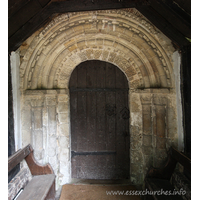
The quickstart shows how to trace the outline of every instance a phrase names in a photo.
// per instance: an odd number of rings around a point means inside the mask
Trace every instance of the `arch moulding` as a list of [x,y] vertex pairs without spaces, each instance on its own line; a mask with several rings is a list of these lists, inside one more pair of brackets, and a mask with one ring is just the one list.
[[20,76],[21,101],[22,107],[21,113],[22,119],[22,143],[24,147],[28,143],[32,144],[35,150],[35,155],[39,162],[50,162],[57,176],[56,183],[57,187],[70,181],[71,176],[70,157],[70,121],[69,100],[68,83],[72,72],[78,64],[87,60],[99,60],[111,63],[120,68],[127,78],[129,85],[130,129],[130,137],[131,141],[130,148],[130,173],[131,181],[136,184],[142,184],[146,171],[150,165],[159,166],[165,157],[167,149],[173,142],[176,146],[177,138],[175,131],[176,127],[176,98],[174,92],[174,81],[172,55],[174,50],[169,39],[158,30],[142,15],[135,9],[124,9],[120,10],[113,10],[69,13],[63,14],[56,17],[48,24],[26,40],[20,48],[21,55]]

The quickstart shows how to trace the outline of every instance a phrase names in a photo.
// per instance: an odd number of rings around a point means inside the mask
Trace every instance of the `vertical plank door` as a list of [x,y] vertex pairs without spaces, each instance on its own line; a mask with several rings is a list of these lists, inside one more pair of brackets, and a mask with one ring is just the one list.
[[129,117],[128,94],[128,82],[123,72],[117,67],[112,64],[101,61],[94,60],[83,62],[76,67],[71,76],[69,85],[70,93],[70,107],[71,129],[71,160],[72,178],[87,179],[129,179],[130,160],[129,155],[130,140],[129,131]]

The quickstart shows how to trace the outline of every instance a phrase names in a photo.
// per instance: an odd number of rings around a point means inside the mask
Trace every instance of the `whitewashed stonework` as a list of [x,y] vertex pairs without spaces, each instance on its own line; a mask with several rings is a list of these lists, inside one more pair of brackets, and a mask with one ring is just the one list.
[[63,14],[56,17],[51,22],[27,39],[20,48],[21,56],[20,74],[22,137],[22,147],[31,142],[35,151],[35,156],[38,161],[43,164],[49,162],[53,168],[56,175],[56,184],[57,188],[61,185],[70,182],[71,177],[70,134],[70,111],[69,107],[70,99],[68,85],[71,74],[77,65],[86,60],[99,60],[111,63],[118,67],[126,75],[129,85],[130,129],[130,171],[131,181],[135,184],[142,184],[147,170],[150,165],[159,166],[163,161],[166,156],[167,149],[172,145],[177,146],[178,142],[177,127],[176,95],[172,56],[174,51],[171,41],[158,30],[143,16],[135,9],[123,9],[121,10],[114,10],[87,12],[80,12]]

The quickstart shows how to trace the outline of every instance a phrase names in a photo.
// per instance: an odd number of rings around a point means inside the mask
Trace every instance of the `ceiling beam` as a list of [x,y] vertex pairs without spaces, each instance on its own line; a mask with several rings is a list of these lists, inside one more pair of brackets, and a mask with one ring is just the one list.
[[8,19],[8,36],[10,37],[21,27],[27,22],[35,15],[37,15],[38,11],[42,10],[42,8],[39,2],[35,0],[31,0],[23,6],[17,11]]
[[174,11],[174,6],[172,1],[171,4],[169,0],[166,3],[161,1],[155,1],[155,0],[151,2],[151,7],[164,18],[173,26],[173,28],[180,32],[184,35],[189,38],[191,38],[191,21],[188,20],[187,16],[184,15],[180,12],[178,13],[176,8],[176,11]]
[[191,0],[173,0],[174,2],[175,3],[180,7],[186,12],[190,15],[191,15]]
[[160,14],[153,8],[150,6],[148,7],[137,7],[137,10],[140,12],[153,24],[164,34],[170,39],[171,39],[174,44],[176,44],[177,48],[187,45],[191,44],[190,43],[183,34],[176,29],[175,29],[173,25],[168,21]]
[[50,12],[56,13],[59,12],[59,13],[70,12],[82,11],[101,10],[118,9],[125,8],[133,8],[137,6],[145,6],[150,5],[150,0],[81,0],[83,1],[77,0],[71,0],[65,1],[53,0],[49,7]]

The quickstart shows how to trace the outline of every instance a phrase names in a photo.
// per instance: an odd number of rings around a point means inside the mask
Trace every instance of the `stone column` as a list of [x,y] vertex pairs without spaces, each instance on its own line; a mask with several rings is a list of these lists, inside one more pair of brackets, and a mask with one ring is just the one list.
[[28,90],[24,92],[23,97],[24,103],[23,101],[22,118],[22,133],[23,139],[22,141],[24,146],[30,143],[33,147],[34,151],[34,155],[36,159],[40,164],[44,164],[49,163],[52,167],[56,176],[56,190],[61,185],[68,183],[71,177],[70,170],[71,170],[70,155],[70,131],[69,92],[65,88],[60,90]]
[[13,103],[12,107],[13,111],[14,129],[14,143],[15,149],[13,153],[21,148],[22,148],[22,143],[21,124],[21,118],[20,114],[21,108],[20,102],[21,98],[20,93],[20,86],[19,73],[20,59],[19,50],[18,50],[14,52],[11,52],[10,59],[10,66],[8,67],[11,67],[12,91],[12,103]]
[[143,171],[143,165],[144,163],[142,149],[142,108],[140,99],[140,95],[133,90],[129,90],[129,97],[130,117],[130,171],[131,181],[136,185],[141,185],[143,181],[144,176]]
[[43,163],[44,154],[43,141],[43,127],[42,110],[44,102],[43,96],[40,96],[31,98],[30,104],[31,102],[31,114],[32,118],[31,120],[32,128],[31,143],[33,147],[34,151],[34,155],[38,162]]
[[145,176],[150,166],[159,167],[166,161],[167,151],[171,145],[177,147],[177,128],[175,96],[173,92],[166,89],[146,89],[140,90],[138,89],[134,91],[130,90],[129,96],[130,106],[130,112],[131,116],[130,121],[130,150],[131,172],[131,181],[135,184],[142,184]]
[[22,147],[24,147],[30,143],[32,143],[31,134],[32,136],[32,109],[30,101],[30,98],[29,98],[25,96],[24,99],[22,106],[21,115],[21,123],[22,139]]
[[153,99],[154,110],[153,125],[154,153],[154,158],[153,163],[154,167],[160,167],[163,163],[164,162],[166,157],[167,157],[167,145],[166,147],[167,142],[166,137],[167,139],[167,97],[165,97],[157,95],[154,94]]
[[152,98],[151,94],[147,94],[145,95],[141,95],[142,111],[143,130],[143,147],[144,165],[144,173],[145,175],[148,169],[150,165],[151,167],[153,163],[153,144],[152,127]]
[[58,100],[57,108],[58,118],[58,136],[59,154],[59,158],[58,156],[60,168],[59,177],[59,181],[61,185],[65,184],[69,182],[71,178],[71,168],[70,149],[70,108],[69,93],[68,89],[63,89],[58,92],[57,100]]
[[45,96],[45,105],[44,110],[43,110],[46,118],[45,123],[46,121],[44,128],[45,132],[43,136],[45,140],[45,157],[47,158],[47,162],[49,162],[53,169],[55,174],[57,174],[58,168],[58,161],[57,156],[58,152],[57,145],[58,147],[57,140],[57,113],[56,109],[57,103],[57,94],[56,90],[47,90]]

